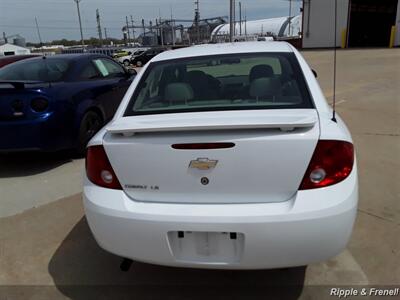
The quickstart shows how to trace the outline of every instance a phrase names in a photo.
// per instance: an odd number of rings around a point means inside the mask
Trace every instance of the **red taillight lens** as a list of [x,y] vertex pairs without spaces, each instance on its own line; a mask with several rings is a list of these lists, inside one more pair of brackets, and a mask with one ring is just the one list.
[[86,156],[86,171],[88,179],[95,184],[102,187],[113,189],[118,189],[123,190],[120,183],[114,172],[106,154],[103,146],[92,146],[88,148]]
[[32,109],[36,112],[44,112],[48,107],[49,103],[47,99],[43,98],[36,98],[31,101],[31,105]]
[[302,182],[299,188],[301,190],[311,189],[329,186],[341,182],[351,173],[354,161],[354,151],[353,144],[345,141],[327,140],[319,140]]

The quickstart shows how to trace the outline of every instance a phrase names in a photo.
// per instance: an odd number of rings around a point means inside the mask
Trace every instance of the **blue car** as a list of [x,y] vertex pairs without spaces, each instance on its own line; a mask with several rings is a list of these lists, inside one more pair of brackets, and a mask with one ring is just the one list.
[[0,70],[0,152],[10,152],[27,150],[54,151],[68,149],[74,149],[79,153],[84,153],[87,142],[100,128],[112,118],[118,107],[136,72],[127,70],[107,56],[95,54],[69,54],[32,58],[11,64]]

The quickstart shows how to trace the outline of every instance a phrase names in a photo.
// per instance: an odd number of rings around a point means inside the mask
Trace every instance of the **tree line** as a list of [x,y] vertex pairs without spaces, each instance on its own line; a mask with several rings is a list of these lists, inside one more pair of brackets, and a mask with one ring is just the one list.
[[[71,46],[76,46],[81,45],[81,41],[80,40],[76,40],[60,39],[42,43],[42,46],[40,43],[36,43],[28,42],[27,45],[29,47],[33,47],[50,46],[58,45]],[[103,39],[103,45],[109,45],[113,44],[115,45],[119,44],[123,44],[126,42],[122,39],[110,38],[106,39]],[[100,46],[101,44],[99,39],[94,37],[89,38],[91,39],[84,39],[84,44],[88,46]]]

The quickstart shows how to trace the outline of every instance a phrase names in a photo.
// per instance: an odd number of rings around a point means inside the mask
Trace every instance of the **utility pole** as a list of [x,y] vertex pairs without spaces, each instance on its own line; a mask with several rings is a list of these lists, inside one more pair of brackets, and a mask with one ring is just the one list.
[[230,0],[230,33],[229,31],[230,35],[230,42],[233,42],[233,14],[234,6],[233,8],[234,2],[234,0]]
[[245,14],[245,22],[244,20],[245,24],[244,23],[245,26],[245,37],[247,42],[247,16],[246,7],[244,12]]
[[126,25],[128,37],[128,44],[127,42],[128,46],[131,41],[130,32],[129,27],[128,18],[126,15]]
[[156,31],[157,41],[157,45],[159,45],[159,41],[158,39],[159,35],[161,37],[160,29],[158,21],[158,18],[155,19],[156,27]]
[[172,43],[174,47],[175,45],[176,35],[175,28],[176,30],[175,25],[175,21],[172,21]]
[[242,9],[241,2],[239,2],[239,11],[240,25],[240,29],[239,27],[240,33],[240,37],[242,34]]
[[175,45],[175,22],[173,20],[172,6],[170,6],[171,20],[170,18],[171,22],[171,27],[172,39],[172,43],[174,47]]
[[78,15],[80,31],[81,39],[81,44],[83,49],[84,47],[84,43],[82,27],[81,17],[80,13],[80,9],[79,2],[80,4],[81,0],[73,0],[76,2]]
[[146,36],[145,23],[144,19],[142,19],[143,36],[145,37]]
[[[43,45],[42,40],[39,28],[37,18],[35,17],[36,28],[37,30],[39,40],[40,44],[40,46],[42,49],[43,50],[42,46],[43,48]],[[4,35],[5,37],[5,34]]]
[[197,38],[197,43],[200,43],[200,30],[199,25],[200,17],[199,4],[199,0],[196,0],[195,3],[196,7],[195,8],[195,23]]
[[160,27],[160,31],[161,41],[161,45],[164,46],[164,37],[163,28],[163,24],[161,20],[161,15],[159,21]]
[[108,40],[107,32],[107,28],[105,26],[104,29],[105,40]]
[[289,25],[288,32],[288,36],[290,36],[291,32],[291,23],[292,7],[292,0],[289,0],[289,20],[288,27]]
[[132,35],[134,36],[132,36],[134,43],[135,41],[135,36],[134,21],[132,15],[130,15],[131,22],[132,28]]
[[233,35],[236,36],[236,0],[233,0]]
[[100,10],[96,9],[96,15],[97,27],[99,38],[100,47],[101,46],[103,46],[102,31],[102,29],[100,21],[100,16],[99,11]]

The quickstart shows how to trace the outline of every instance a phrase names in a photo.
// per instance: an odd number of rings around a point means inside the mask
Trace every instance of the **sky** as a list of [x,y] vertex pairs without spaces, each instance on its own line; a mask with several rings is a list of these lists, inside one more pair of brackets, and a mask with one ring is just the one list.
[[[80,36],[76,3],[72,0],[0,0],[0,36],[5,31],[7,36],[18,34],[26,38],[27,42],[39,42],[35,21],[35,17],[37,18],[43,42],[62,38],[79,40]],[[171,11],[174,18],[187,19],[194,19],[194,0],[81,0],[80,6],[84,38],[97,37],[96,8],[100,10],[101,26],[107,28],[108,37],[123,38],[121,29],[125,24],[125,16],[132,16],[136,24],[140,24],[143,17],[146,21],[160,17],[165,18],[171,18]],[[241,0],[243,12],[245,7],[248,20],[285,16],[289,16],[289,0]],[[201,18],[229,15],[229,0],[199,0]],[[301,1],[293,0],[292,9],[293,15],[299,14]]]

